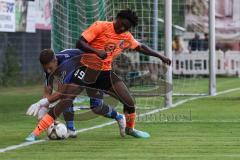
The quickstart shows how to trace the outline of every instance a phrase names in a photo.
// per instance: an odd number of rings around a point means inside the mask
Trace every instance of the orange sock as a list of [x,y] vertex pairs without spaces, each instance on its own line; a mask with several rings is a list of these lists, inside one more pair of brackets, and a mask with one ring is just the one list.
[[51,125],[54,121],[54,119],[48,114],[46,114],[38,124],[33,133],[34,133],[35,136],[38,136]]
[[135,123],[136,113],[132,113],[130,114],[125,114],[126,122],[126,127],[129,128],[134,128],[135,127]]

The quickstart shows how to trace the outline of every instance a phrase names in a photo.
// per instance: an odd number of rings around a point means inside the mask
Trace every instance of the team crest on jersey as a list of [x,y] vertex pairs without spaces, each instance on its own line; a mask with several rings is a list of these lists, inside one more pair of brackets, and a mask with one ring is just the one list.
[[[104,50],[108,53],[113,53],[117,47],[117,44],[112,42],[107,43],[104,47]],[[124,49],[129,49],[131,45],[131,43],[129,41],[125,40],[120,40],[119,47],[121,49],[126,50]]]
[[129,41],[125,40],[120,40],[119,48],[124,49],[122,50],[129,49],[131,45],[131,43]]
[[104,47],[104,50],[109,53],[110,53],[114,52],[117,46],[115,43],[111,42],[107,43]]

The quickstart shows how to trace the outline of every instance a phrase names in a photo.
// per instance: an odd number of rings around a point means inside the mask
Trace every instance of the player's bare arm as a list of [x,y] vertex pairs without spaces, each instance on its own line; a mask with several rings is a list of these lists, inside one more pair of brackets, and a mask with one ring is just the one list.
[[58,87],[57,91],[53,93],[52,87],[50,86],[45,86],[44,89],[44,98],[47,98],[49,102],[49,103],[53,103],[60,99],[62,95],[61,92],[62,94],[61,89],[63,88],[63,84],[59,83],[58,82]]
[[76,45],[76,48],[80,49],[88,53],[96,53],[101,59],[105,59],[107,57],[107,53],[103,50],[98,50],[90,46],[85,38],[81,36]]
[[160,59],[165,63],[169,65],[171,65],[171,60],[168,58],[160,54],[146,45],[142,44],[140,44],[135,50],[149,56],[153,56],[158,58]]
[[62,84],[58,84],[58,91],[57,91],[53,93],[53,88],[50,86],[46,86],[44,87],[44,91],[43,98],[47,98],[49,102],[49,103],[53,103],[58,100],[59,100],[61,96],[61,92],[59,91],[61,86],[60,85]]
[[51,86],[44,86],[44,89],[43,98],[45,98],[52,94],[53,90]]

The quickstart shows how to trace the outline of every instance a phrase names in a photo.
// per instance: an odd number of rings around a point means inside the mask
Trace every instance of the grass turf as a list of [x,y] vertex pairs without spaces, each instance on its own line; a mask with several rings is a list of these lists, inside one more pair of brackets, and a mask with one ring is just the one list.
[[[171,159],[193,159],[202,160],[219,159],[228,160],[240,158],[240,144],[239,135],[240,129],[239,125],[240,119],[239,113],[240,91],[229,93],[215,97],[203,98],[189,102],[175,108],[160,113],[156,113],[154,117],[161,116],[163,117],[154,120],[144,119],[137,124],[137,128],[148,131],[151,135],[151,139],[137,139],[130,137],[120,138],[118,134],[117,124],[106,127],[81,133],[79,134],[77,139],[70,139],[62,141],[48,141],[4,153],[0,153],[0,160],[57,159],[106,159]],[[26,93],[26,89],[13,89],[8,92],[6,91],[0,95],[0,130],[0,149],[12,145],[22,143],[24,138],[32,129],[36,123],[35,119],[24,116],[25,111],[29,105],[40,97],[40,89],[36,88]],[[218,80],[218,90],[220,91],[238,87],[239,80],[234,78],[222,78]],[[85,128],[108,121],[102,118],[97,118],[92,120],[81,122],[76,122],[78,128]],[[198,86],[205,83],[200,82]],[[179,118],[173,119],[170,117],[177,117]]]

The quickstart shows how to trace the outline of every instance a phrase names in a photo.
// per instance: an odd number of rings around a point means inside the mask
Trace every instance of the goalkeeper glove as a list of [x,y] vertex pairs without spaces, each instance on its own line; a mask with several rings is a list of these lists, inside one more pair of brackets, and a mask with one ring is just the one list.
[[42,99],[36,103],[32,104],[28,109],[26,113],[28,115],[33,116],[31,115],[36,116],[39,111],[41,107],[45,107],[49,105],[50,104],[47,98],[44,98]]
[[45,116],[48,111],[48,108],[46,107],[41,107],[38,112],[37,117],[38,120],[40,120]]

